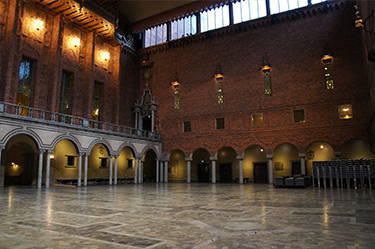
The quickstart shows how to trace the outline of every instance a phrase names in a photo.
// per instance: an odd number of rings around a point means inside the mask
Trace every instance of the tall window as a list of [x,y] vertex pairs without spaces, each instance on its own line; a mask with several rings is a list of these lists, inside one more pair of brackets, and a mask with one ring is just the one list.
[[234,24],[247,21],[266,16],[267,15],[266,4],[266,0],[244,0],[234,3],[233,4],[233,14]]
[[223,89],[223,76],[221,75],[215,77],[217,82],[217,103],[222,103],[224,102]]
[[201,12],[201,32],[203,32],[211,30],[220,28],[229,25],[229,9],[228,5],[224,5],[224,6],[217,7],[217,8]]
[[60,96],[59,108],[59,112],[65,114],[70,114],[69,109],[70,97],[71,83],[73,75],[70,73],[64,71],[62,75],[61,85]]
[[100,116],[101,98],[102,84],[98,82],[95,82],[94,89],[93,99],[92,110],[92,119],[95,120],[99,120]]
[[290,10],[303,7],[308,5],[308,0],[269,0],[270,4],[270,9],[271,15],[274,14],[287,11]]
[[174,107],[175,109],[179,109],[180,105],[179,90],[180,84],[176,82],[173,86],[174,88]]
[[191,35],[196,34],[197,30],[196,29],[197,25],[196,21],[196,17],[197,16],[193,15],[192,16],[188,16],[184,18],[177,20],[171,22],[171,38],[172,40]]
[[167,25],[166,23],[162,24],[162,25],[150,28],[145,30],[145,47],[147,47],[155,45],[166,42],[167,40]]
[[19,105],[25,106],[29,106],[30,105],[30,101],[32,90],[33,79],[34,71],[34,66],[35,62],[28,59],[23,58],[21,62],[19,72],[19,76],[17,92],[17,98],[16,103]]

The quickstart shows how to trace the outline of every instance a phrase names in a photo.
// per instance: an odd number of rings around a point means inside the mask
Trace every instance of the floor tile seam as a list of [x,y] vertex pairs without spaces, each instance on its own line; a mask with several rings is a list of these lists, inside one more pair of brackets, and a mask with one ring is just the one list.
[[143,248],[145,247],[138,247],[129,245],[125,245],[114,242],[110,242],[102,240],[96,239],[90,237],[86,237],[72,234],[56,231],[40,228],[35,228],[31,226],[18,225],[18,226],[39,231],[45,231],[50,233],[62,235],[64,236],[77,238],[90,241],[95,241],[101,243],[114,245],[124,247],[138,249]]
[[108,228],[97,230],[98,232],[102,232],[110,234],[120,235],[124,235],[125,236],[137,238],[141,239],[154,240],[161,241],[156,244],[158,244],[162,242],[165,243],[170,242],[173,240],[166,239],[156,238],[144,236],[133,234],[124,233],[111,231],[109,230],[113,228],[118,228],[116,227],[110,227],[112,228]]

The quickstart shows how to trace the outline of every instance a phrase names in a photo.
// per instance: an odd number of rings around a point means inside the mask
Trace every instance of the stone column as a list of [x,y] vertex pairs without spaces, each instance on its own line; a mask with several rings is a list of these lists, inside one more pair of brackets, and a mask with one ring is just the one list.
[[42,178],[43,162],[43,155],[45,151],[46,150],[40,150],[39,152],[39,156],[38,173],[38,179],[37,188],[41,188],[42,182]]
[[155,120],[155,114],[156,106],[154,105],[151,106],[152,114],[152,118],[151,122],[152,120],[151,130],[152,134],[154,132]]
[[118,163],[118,157],[117,155],[113,158],[115,158],[114,171],[114,185],[117,185],[117,175],[118,171],[117,173]]
[[164,164],[164,170],[165,168],[164,173],[164,182],[167,183],[168,181],[168,165],[169,159],[167,159]]
[[77,186],[79,187],[81,186],[82,172],[82,157],[83,153],[79,153],[78,162],[78,171],[77,182]]
[[272,184],[273,182],[273,162],[272,160],[274,156],[271,154],[270,154],[266,155],[266,156],[268,160],[268,169],[269,179],[269,183]]
[[50,160],[51,151],[47,151],[46,166],[45,184],[45,187],[48,188],[49,188],[50,182],[50,162],[51,158]]
[[164,161],[161,161],[160,164],[160,182],[163,182],[163,173],[164,165]]
[[185,158],[185,159],[187,163],[187,183],[190,183],[191,181],[191,164],[192,158]]
[[139,158],[138,165],[138,175],[139,173],[138,183],[143,183],[142,178],[143,178],[142,176],[143,172],[142,167],[142,162],[141,158]]
[[336,158],[336,160],[340,160],[341,152],[339,151],[334,151],[334,153],[333,153]]
[[138,177],[137,172],[138,160],[140,160],[140,158],[139,157],[135,157],[134,173],[134,183],[136,184],[138,182],[137,177]]
[[85,154],[85,158],[84,169],[84,186],[87,186],[88,170],[88,158],[89,154]]
[[301,171],[301,175],[306,175],[306,170],[305,161],[306,153],[299,153],[298,156],[300,157]]
[[113,157],[114,156],[110,155],[110,160],[109,175],[109,185],[112,185],[113,173]]
[[158,184],[159,180],[159,159],[156,159],[156,181]]
[[4,148],[5,147],[0,147],[0,188],[3,187],[4,187],[4,180],[5,170],[5,166],[1,165],[1,155],[2,151]]
[[243,182],[243,161],[244,157],[242,156],[237,156],[237,158],[239,161],[239,183],[242,184]]
[[211,168],[212,174],[212,183],[216,183],[216,165],[217,157],[210,157],[209,159],[211,160],[212,170]]
[[134,108],[135,118],[135,129],[139,129],[140,128],[139,125],[138,120],[139,120],[141,108],[139,107],[138,100],[137,103],[136,103]]

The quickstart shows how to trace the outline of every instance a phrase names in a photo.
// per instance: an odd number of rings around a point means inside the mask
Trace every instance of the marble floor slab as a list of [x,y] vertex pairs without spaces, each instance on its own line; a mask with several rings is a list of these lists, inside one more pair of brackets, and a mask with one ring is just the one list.
[[375,248],[375,193],[368,189],[316,189],[312,188],[298,189],[275,188],[266,184],[246,184],[149,183],[140,185],[130,184],[111,186],[107,185],[71,188],[58,186],[53,186],[48,189],[38,189],[26,186],[19,186],[0,188],[0,248],[177,248],[205,248],[209,249],[258,248]]

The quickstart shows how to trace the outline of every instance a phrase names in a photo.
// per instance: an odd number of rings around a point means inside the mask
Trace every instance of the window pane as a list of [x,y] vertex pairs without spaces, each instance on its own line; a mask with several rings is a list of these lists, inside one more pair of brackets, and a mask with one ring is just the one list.
[[270,9],[271,15],[277,13],[281,12],[280,11],[279,6],[279,0],[269,0],[270,4]]
[[327,0],[311,0],[311,4],[314,4],[326,1]]
[[145,47],[147,47],[151,46],[150,43],[150,29],[147,29],[145,32]]
[[306,0],[298,0],[299,3],[298,4],[299,9],[301,7],[307,6],[308,5],[308,1]]
[[163,33],[163,42],[166,42],[167,40],[167,26],[165,23],[162,27]]
[[178,36],[177,29],[177,21],[173,21],[171,24],[171,39],[176,39],[178,38],[177,34]]
[[156,45],[156,27],[152,27],[154,28],[151,28],[150,35],[151,33],[151,46]]
[[279,0],[280,12],[288,11],[289,9],[289,5],[288,0]]
[[250,20],[249,12],[250,14],[249,8],[249,4],[248,0],[244,0],[246,1],[242,1],[242,6],[241,4],[242,10],[242,22]]
[[191,18],[191,22],[192,28],[191,26],[192,32],[192,34],[196,34],[197,31],[196,30],[197,24],[196,15],[193,15]]
[[215,28],[215,13],[214,9],[212,9],[208,11],[208,30],[216,29]]
[[240,2],[235,2],[237,3],[233,3],[233,14],[234,24],[240,23],[241,21],[241,9]]
[[181,38],[184,34],[184,25],[183,18],[182,20],[178,20],[177,22],[178,28],[178,38]]
[[258,0],[258,8],[259,18],[262,17],[266,16],[267,15],[266,4],[266,0]]
[[230,6],[226,5],[222,7],[223,15],[224,26],[228,26],[230,24],[229,17],[229,7]]
[[216,9],[215,10],[215,17],[216,29],[219,28],[223,27],[222,9],[221,7]]
[[201,32],[204,32],[208,30],[207,21],[207,12],[205,11],[206,12],[202,12],[201,15]]
[[187,17],[184,19],[185,27],[185,36],[187,36],[191,35],[191,28],[190,17],[191,16]]
[[250,5],[250,19],[255,19],[259,17],[258,10],[258,1],[256,0],[251,0],[249,1]]
[[298,0],[289,0],[289,8],[291,9],[295,9],[299,7],[298,4],[299,6]]

